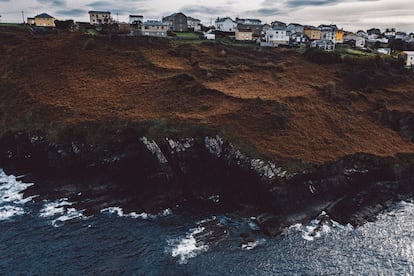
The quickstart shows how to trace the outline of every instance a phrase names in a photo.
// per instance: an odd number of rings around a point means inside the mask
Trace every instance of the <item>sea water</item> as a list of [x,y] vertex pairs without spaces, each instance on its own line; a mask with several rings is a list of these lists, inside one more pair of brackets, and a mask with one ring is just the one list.
[[[196,214],[183,216],[167,209],[157,214],[152,214],[133,212],[127,213],[117,206],[106,208],[96,215],[88,216],[81,210],[76,209],[73,202],[66,198],[50,201],[23,197],[23,191],[35,183],[22,183],[18,177],[6,175],[0,170],[0,275],[77,275],[82,274],[115,275],[119,274],[134,275],[301,275],[341,274],[370,275],[414,275],[414,204],[410,202],[399,202],[392,208],[378,215],[378,220],[356,228],[349,225],[341,225],[331,220],[322,225],[318,219],[288,227],[279,237],[268,237],[261,234],[253,218],[230,218],[222,214],[216,214],[212,217],[201,217]],[[209,232],[203,222],[215,219],[227,227],[228,235],[217,243],[211,244],[197,240],[197,234]],[[253,240],[244,244],[239,234],[248,230]]]

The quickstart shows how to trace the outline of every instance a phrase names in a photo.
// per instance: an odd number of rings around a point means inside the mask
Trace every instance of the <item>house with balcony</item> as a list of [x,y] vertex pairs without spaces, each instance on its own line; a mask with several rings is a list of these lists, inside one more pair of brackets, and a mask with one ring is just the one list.
[[90,20],[90,24],[93,25],[112,24],[113,22],[113,20],[111,16],[111,12],[107,11],[89,11]]

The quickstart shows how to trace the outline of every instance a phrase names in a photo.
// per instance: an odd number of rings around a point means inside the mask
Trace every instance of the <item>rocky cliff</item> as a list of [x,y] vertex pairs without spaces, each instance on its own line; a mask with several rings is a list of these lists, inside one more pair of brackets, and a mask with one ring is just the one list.
[[376,214],[397,200],[412,197],[414,178],[414,146],[413,142],[414,80],[411,72],[398,67],[391,61],[379,59],[359,61],[349,60],[321,63],[288,49],[265,49],[254,46],[244,47],[218,43],[207,43],[199,45],[175,45],[165,40],[141,38],[115,37],[110,41],[105,38],[63,33],[33,37],[23,29],[0,28],[0,51],[2,55],[0,91],[0,166],[10,173],[25,175],[26,180],[37,182],[28,193],[41,195],[38,199],[68,197],[88,212],[93,213],[109,206],[121,206],[130,211],[140,210],[158,212],[164,208],[191,209],[200,212],[226,212],[240,216],[253,215],[268,234],[278,234],[286,226],[315,217],[323,210],[339,222],[358,225],[374,218]]

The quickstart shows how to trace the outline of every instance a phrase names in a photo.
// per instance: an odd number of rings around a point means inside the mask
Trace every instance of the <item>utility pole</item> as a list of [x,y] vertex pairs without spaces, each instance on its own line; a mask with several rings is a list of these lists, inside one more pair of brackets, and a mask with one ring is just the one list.
[[117,10],[117,23],[119,23],[118,12]]
[[25,23],[24,12],[25,11],[21,11],[22,14],[23,24]]

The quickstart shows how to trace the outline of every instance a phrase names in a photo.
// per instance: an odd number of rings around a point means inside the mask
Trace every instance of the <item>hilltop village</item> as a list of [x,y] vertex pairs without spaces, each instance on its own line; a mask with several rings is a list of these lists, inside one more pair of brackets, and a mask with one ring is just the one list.
[[85,32],[91,35],[103,34],[114,35],[146,36],[188,41],[209,40],[213,41],[227,39],[234,42],[248,44],[257,44],[263,47],[278,47],[317,48],[327,52],[342,51],[356,55],[386,55],[403,60],[406,68],[412,68],[414,64],[414,33],[401,32],[392,27],[382,31],[375,27],[365,31],[349,32],[333,24],[327,25],[322,24],[318,26],[303,25],[296,23],[286,23],[278,21],[274,21],[269,24],[263,22],[259,19],[236,18],[235,20],[229,17],[217,18],[212,26],[203,26],[200,20],[179,12],[164,17],[160,20],[144,20],[144,15],[129,15],[129,22],[117,22],[112,16],[110,11],[89,11],[90,22],[75,22],[71,20],[61,21],[46,13],[27,18],[27,23],[34,32],[49,32],[55,29],[61,29]]

